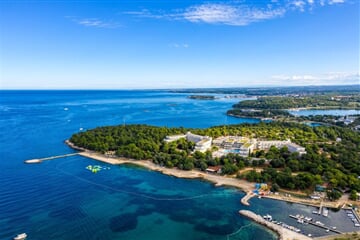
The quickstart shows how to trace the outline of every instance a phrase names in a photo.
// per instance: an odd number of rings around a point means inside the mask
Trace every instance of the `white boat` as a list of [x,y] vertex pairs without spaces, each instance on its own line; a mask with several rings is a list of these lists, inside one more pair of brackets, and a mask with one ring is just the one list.
[[360,224],[359,223],[355,223],[354,226],[356,227],[360,227]]
[[272,216],[268,214],[266,215],[263,216],[263,217],[265,220],[272,221]]
[[328,217],[329,210],[327,208],[323,208],[323,210],[322,215],[326,217]]
[[324,223],[320,222],[321,221],[317,221],[314,223],[320,226],[324,226]]
[[326,228],[326,232],[329,232],[331,230],[327,229]]
[[297,222],[301,224],[304,224],[304,220],[302,219],[298,219]]
[[15,237],[12,239],[17,240],[25,240],[27,236],[27,234],[26,233],[22,233],[20,234],[19,234]]

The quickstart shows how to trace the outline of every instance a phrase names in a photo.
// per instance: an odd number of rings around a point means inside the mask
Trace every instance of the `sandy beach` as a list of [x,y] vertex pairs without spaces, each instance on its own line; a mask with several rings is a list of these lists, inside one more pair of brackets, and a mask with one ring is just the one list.
[[87,151],[78,153],[82,156],[100,161],[111,164],[115,165],[124,164],[132,164],[140,166],[156,171],[160,172],[164,174],[181,178],[185,178],[194,179],[196,178],[206,180],[215,184],[215,186],[228,186],[235,187],[242,190],[246,192],[251,192],[254,188],[254,184],[249,182],[231,177],[221,176],[207,173],[196,170],[185,171],[174,168],[167,168],[159,166],[148,160],[137,160],[125,158],[115,157],[108,157],[104,155],[98,153]]
[[[238,179],[232,176],[225,176],[213,174],[208,173],[197,170],[191,170],[187,171],[174,168],[166,168],[155,164],[149,160],[137,160],[128,158],[120,157],[109,157],[105,155],[98,153],[82,149],[83,151],[78,153],[81,156],[94,159],[96,160],[115,165],[126,164],[132,164],[144,167],[151,170],[160,172],[164,174],[181,178],[196,179],[202,179],[214,183],[215,186],[229,186],[237,188],[245,192],[247,194],[240,201],[244,206],[249,206],[249,200],[253,197],[257,195],[253,194],[254,187],[254,183],[249,182],[245,180]],[[284,201],[306,205],[318,207],[320,206],[320,201],[311,199],[299,198],[291,196],[277,195],[272,194],[263,196],[265,198],[270,198],[276,200]],[[323,206],[332,208],[336,208],[340,207],[346,203],[346,201],[344,202],[339,200],[334,202],[324,201],[322,202]],[[69,147],[73,147],[70,143]]]

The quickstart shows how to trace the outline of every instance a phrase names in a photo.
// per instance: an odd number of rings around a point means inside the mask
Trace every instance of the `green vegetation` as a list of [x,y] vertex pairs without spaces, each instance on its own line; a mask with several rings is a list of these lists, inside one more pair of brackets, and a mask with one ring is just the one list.
[[324,109],[360,109],[360,97],[357,93],[345,96],[327,95],[315,95],[301,96],[291,97],[285,96],[260,97],[255,100],[245,100],[233,105],[233,109],[226,112],[230,115],[246,117],[287,117],[292,116],[285,110],[295,108]]
[[291,116],[292,116],[288,111],[282,110],[275,110],[277,109],[271,110],[256,110],[252,111],[240,109],[232,109],[227,111],[227,114],[231,116],[238,116],[256,118],[276,118],[280,116],[282,117]]
[[[349,129],[335,126],[322,126],[314,128],[303,124],[276,122],[252,125],[248,124],[212,127],[205,129],[192,129],[157,127],[142,125],[131,125],[125,126],[103,127],[75,134],[70,139],[75,145],[100,152],[116,151],[116,155],[138,159],[151,159],[154,163],[171,168],[176,167],[184,170],[197,169],[204,170],[209,166],[221,165],[223,174],[236,174],[241,169],[248,167],[262,167],[261,173],[254,171],[249,171],[237,176],[255,182],[267,182],[272,184],[274,189],[279,187],[293,190],[298,189],[308,191],[312,191],[317,184],[328,183],[327,194],[330,199],[337,199],[345,191],[360,192],[360,186],[360,134]],[[234,135],[262,139],[284,140],[288,139],[305,147],[308,154],[290,153],[286,147],[281,149],[271,147],[269,151],[255,151],[248,159],[234,154],[229,154],[220,158],[213,158],[211,152],[193,152],[194,144],[183,139],[169,143],[162,141],[168,135],[184,133],[188,131],[198,134],[214,137],[229,135]],[[335,140],[341,137],[341,141]]]
[[211,95],[191,95],[187,97],[190,99],[201,100],[215,100],[215,96]]
[[327,95],[310,95],[312,96],[290,97],[284,97],[280,96],[272,97],[261,97],[256,100],[248,100],[242,101],[237,104],[233,105],[234,108],[261,109],[280,109],[303,108],[318,108],[322,109],[326,108],[347,109],[360,109],[360,95],[352,95],[339,97],[335,96]]

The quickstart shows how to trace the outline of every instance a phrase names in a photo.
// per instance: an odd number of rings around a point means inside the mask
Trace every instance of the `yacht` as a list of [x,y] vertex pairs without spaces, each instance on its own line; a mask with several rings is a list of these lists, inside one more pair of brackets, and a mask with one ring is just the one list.
[[320,222],[321,221],[317,221],[314,223],[320,226],[324,226],[324,223]]
[[266,215],[263,216],[263,217],[265,220],[272,221],[272,216],[268,214]]
[[329,210],[327,208],[323,208],[323,210],[322,215],[326,217],[328,217]]
[[13,240],[25,240],[27,236],[27,234],[26,233],[22,233],[20,234],[18,234],[15,238],[14,236]]

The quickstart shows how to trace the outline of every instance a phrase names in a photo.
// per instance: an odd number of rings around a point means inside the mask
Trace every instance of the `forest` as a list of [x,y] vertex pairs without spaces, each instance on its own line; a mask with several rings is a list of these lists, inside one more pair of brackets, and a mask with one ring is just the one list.
[[355,95],[343,96],[339,97],[328,95],[312,95],[308,96],[288,97],[283,96],[265,97],[261,97],[255,100],[245,100],[233,105],[233,108],[238,109],[248,108],[255,109],[269,109],[267,110],[276,109],[280,109],[284,110],[294,108],[308,108],[325,109],[329,108],[344,109],[360,109],[360,95]]
[[326,94],[327,95],[312,95],[292,97],[286,96],[264,96],[254,100],[245,100],[233,105],[233,109],[228,110],[227,114],[232,116],[245,117],[272,118],[274,119],[279,118],[284,118],[295,117],[286,110],[291,109],[303,108],[316,109],[360,109],[360,97],[356,94],[351,94],[347,96],[338,96]]
[[[271,122],[271,123],[228,125],[212,127],[205,129],[196,129],[157,127],[144,125],[134,125],[102,127],[74,134],[70,140],[75,145],[99,152],[116,151],[116,155],[136,159],[148,159],[157,164],[170,168],[175,167],[182,170],[188,170],[195,169],[204,170],[209,166],[222,165],[222,174],[234,175],[252,182],[266,182],[272,184],[274,189],[281,188],[293,190],[301,190],[311,192],[317,184],[326,184],[329,199],[338,199],[344,191],[355,191],[360,192],[360,134],[349,129],[335,126],[326,126],[312,127],[302,124],[282,122]],[[269,151],[257,151],[247,158],[232,154],[217,158],[212,157],[211,150],[204,153],[198,152],[193,152],[194,144],[183,139],[169,143],[162,141],[167,136],[186,132],[188,131],[197,134],[210,136],[214,138],[229,135],[244,136],[252,138],[275,140],[283,140],[288,139],[305,147],[308,154],[300,155],[296,153],[290,153],[287,148],[278,149],[272,146]],[[262,172],[250,171],[239,175],[238,171],[247,167],[262,167]]]

